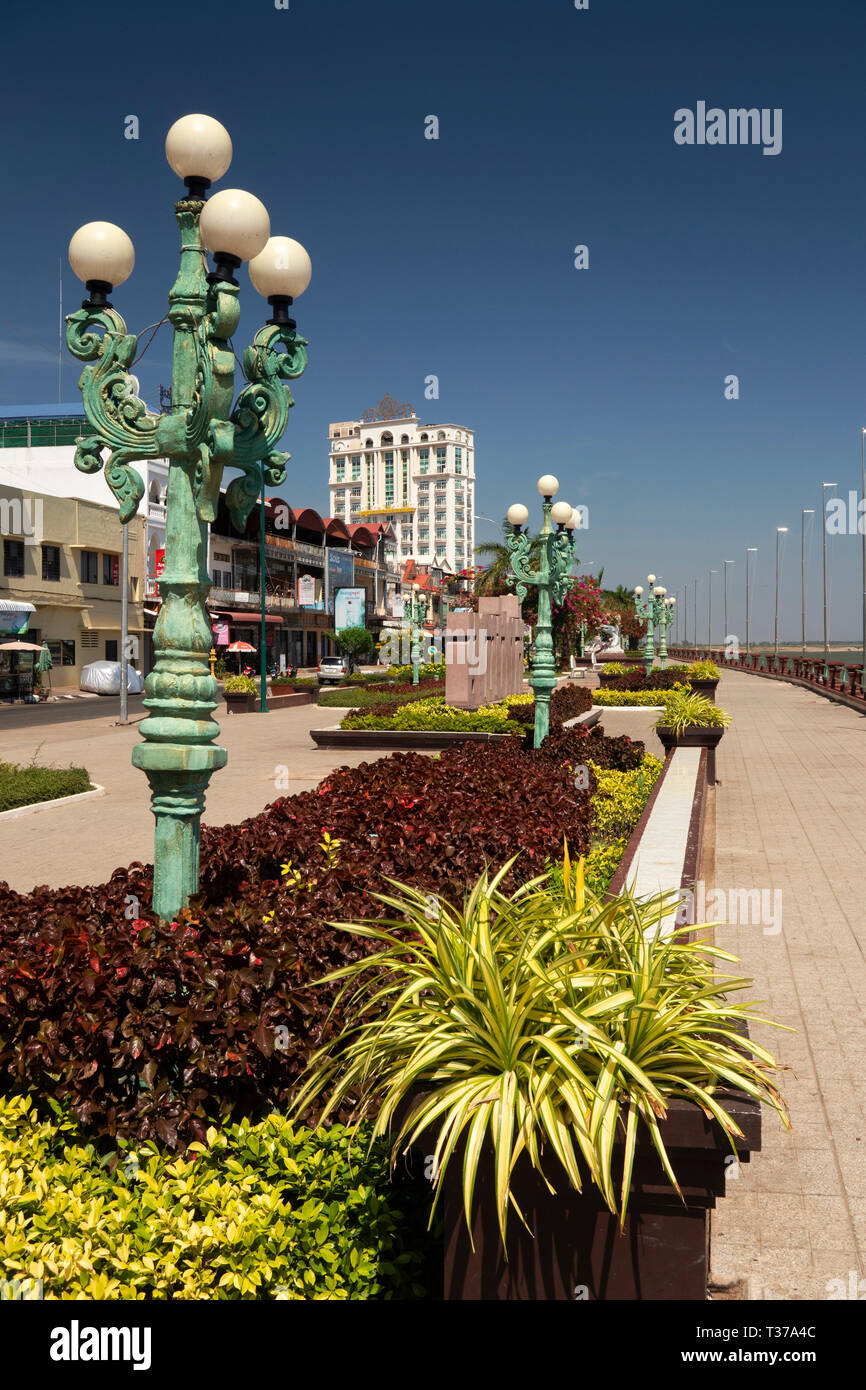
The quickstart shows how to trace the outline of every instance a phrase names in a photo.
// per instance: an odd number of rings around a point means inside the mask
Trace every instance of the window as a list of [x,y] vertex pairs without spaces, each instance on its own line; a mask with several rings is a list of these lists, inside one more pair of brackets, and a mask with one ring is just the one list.
[[458,525],[455,529],[455,537],[462,542],[463,536],[464,528]]
[[106,639],[105,644],[105,660],[110,661],[118,661],[118,643],[117,639]]
[[4,575],[12,577],[20,577],[24,575],[24,542],[16,540],[4,540]]
[[351,459],[351,477],[352,481],[360,480],[361,476],[361,455],[353,455]]
[[428,441],[428,434],[425,432],[420,434],[420,441],[424,442]]
[[80,558],[80,571],[81,583],[90,583],[94,584],[98,583],[98,553],[86,550],[82,550]]
[[442,542],[446,541],[447,537],[447,532],[445,528],[437,528],[435,534],[437,542]]
[[336,460],[335,467],[335,477],[337,482],[341,482],[344,481],[345,475],[345,459]]
[[446,468],[446,446],[436,446],[436,468],[438,473],[443,473]]
[[429,513],[426,509],[422,511],[419,511],[418,516],[419,523],[425,523],[429,522]]
[[230,564],[231,560],[231,555],[227,552],[218,552],[214,551],[213,556],[214,561],[218,563],[226,563]]
[[372,509],[375,504],[374,473],[373,468],[373,458],[372,454],[365,455],[366,469],[366,499],[367,507]]
[[42,581],[60,581],[60,548],[56,546],[49,546],[43,545],[41,549],[42,553]]
[[419,530],[419,540],[427,542],[429,535],[428,528],[422,526]]
[[98,639],[96,631],[83,631],[80,639],[82,649],[92,650],[98,648]]
[[335,439],[337,439],[341,437],[341,431],[339,430],[335,430],[332,437]]
[[462,449],[459,447],[455,447],[455,470],[458,474],[462,473]]
[[119,564],[118,557],[110,554],[103,554],[103,584],[116,587],[119,583]]
[[48,640],[47,645],[55,666],[75,666],[75,640]]
[[402,500],[404,505],[408,503],[409,499],[409,480],[408,476],[409,458],[409,454],[408,450],[401,450]]
[[426,474],[429,469],[429,449],[419,449],[419,470],[421,474]]
[[439,430],[437,434],[437,439],[444,440],[446,436],[444,430]]
[[384,455],[385,473],[385,506],[394,506],[394,455],[393,451],[386,451]]

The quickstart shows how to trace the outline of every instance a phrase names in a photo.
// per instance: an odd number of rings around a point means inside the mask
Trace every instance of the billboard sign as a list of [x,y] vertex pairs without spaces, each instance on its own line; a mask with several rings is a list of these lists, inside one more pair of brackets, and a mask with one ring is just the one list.
[[335,596],[339,589],[344,587],[351,588],[354,583],[354,557],[350,552],[343,550],[329,549],[327,553],[328,579],[328,612],[335,613]]
[[364,588],[345,587],[338,590],[335,596],[334,614],[335,618],[335,631],[350,627],[365,627],[365,613],[366,595]]

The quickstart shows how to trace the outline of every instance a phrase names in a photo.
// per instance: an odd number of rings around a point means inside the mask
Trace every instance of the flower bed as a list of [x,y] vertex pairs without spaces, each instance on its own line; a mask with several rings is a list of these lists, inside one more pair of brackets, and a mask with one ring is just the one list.
[[594,705],[604,707],[662,707],[670,691],[661,688],[621,690],[608,688],[598,689],[592,692],[592,701]]
[[509,882],[524,881],[560,854],[564,836],[576,855],[589,849],[592,779],[580,790],[570,772],[522,751],[515,739],[495,746],[466,746],[435,758],[406,754],[335,772],[315,791],[281,799],[245,823],[202,832],[201,897],[174,924],[156,925],[142,905],[150,899],[150,873],[139,865],[116,872],[106,886],[15,893],[0,884],[0,1090],[31,1090],[69,1105],[90,1133],[156,1138],[172,1148],[202,1139],[209,1124],[260,1116],[286,1103],[300,1069],[325,1032],[342,1021],[339,1011],[328,1024],[332,993],[309,989],[310,980],[353,959],[359,944],[330,926],[332,919],[370,915],[379,909],[370,897],[390,876],[459,898],[471,876],[521,850]]
[[118,1151],[107,1164],[93,1148],[76,1142],[76,1125],[67,1119],[41,1120],[28,1098],[0,1099],[0,1200],[6,1219],[0,1231],[0,1262],[5,1278],[39,1278],[47,1299],[121,1300],[153,1298],[209,1299],[401,1299],[423,1297],[423,1260],[436,1241],[426,1231],[428,1213],[411,1184],[391,1184],[386,1146],[379,1141],[369,1148],[367,1132],[350,1137],[343,1127],[295,1129],[275,1114],[258,1125],[243,1124],[209,1132],[203,1143],[193,1145],[185,1161],[161,1153],[155,1144]]
[[318,704],[322,706],[363,708],[373,710],[379,710],[390,705],[396,706],[417,700],[426,699],[443,689],[441,683],[427,677],[416,686],[409,682],[369,685],[364,687],[342,688],[319,692]]
[[475,711],[464,710],[446,705],[443,695],[401,703],[385,702],[378,713],[345,716],[340,727],[347,730],[431,730],[455,732],[465,731],[523,735],[522,726],[510,717],[505,703],[481,707]]
[[668,670],[652,670],[648,676],[645,670],[639,669],[627,673],[608,678],[604,686],[604,690],[667,690],[688,683],[688,678],[683,670],[678,669]]

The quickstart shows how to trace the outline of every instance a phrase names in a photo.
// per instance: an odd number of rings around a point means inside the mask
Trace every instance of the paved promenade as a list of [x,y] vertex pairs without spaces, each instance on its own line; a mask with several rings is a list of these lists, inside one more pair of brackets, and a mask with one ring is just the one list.
[[[70,720],[44,729],[0,727],[0,756],[12,762],[86,766],[93,782],[106,788],[106,796],[0,821],[0,878],[22,893],[37,885],[96,884],[104,882],[115,868],[136,860],[153,862],[153,824],[145,775],[130,765],[131,749],[140,739],[136,725],[146,714],[137,701],[132,725],[118,726],[115,716]],[[227,767],[212,776],[203,822],[214,826],[254,816],[277,797],[314,788],[333,767],[370,761],[371,754],[361,750],[318,751],[308,734],[311,728],[338,724],[345,711],[308,705],[257,714],[227,715],[223,704],[215,712],[221,727],[218,743],[229,751]],[[279,768],[288,785],[275,786]]]
[[797,1030],[793,1035],[762,1026],[754,1036],[788,1067],[782,1086],[791,1107],[794,1133],[787,1133],[773,1114],[765,1115],[763,1149],[731,1180],[713,1218],[711,1257],[713,1276],[720,1282],[743,1279],[740,1297],[791,1300],[866,1297],[866,820],[866,718],[799,687],[732,672],[722,677],[716,699],[735,717],[720,746],[717,765],[715,886],[727,890],[760,889],[781,890],[781,923],[772,910],[762,923],[721,926],[716,931],[716,944],[741,956],[742,973],[755,979],[754,997],[766,1001],[766,1013]]

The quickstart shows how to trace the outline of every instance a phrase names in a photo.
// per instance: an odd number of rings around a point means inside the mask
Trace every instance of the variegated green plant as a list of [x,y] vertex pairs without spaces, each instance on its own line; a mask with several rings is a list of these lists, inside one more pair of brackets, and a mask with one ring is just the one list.
[[654,723],[654,727],[672,728],[678,735],[689,727],[728,727],[732,721],[729,714],[703,695],[686,691],[676,686],[671,692],[663,692],[664,711]]
[[[375,1111],[374,1134],[392,1136],[392,1159],[427,1132],[435,1138],[436,1206],[449,1165],[461,1162],[464,1208],[469,1226],[479,1166],[492,1160],[499,1225],[504,1245],[509,1205],[520,1213],[510,1186],[516,1162],[524,1152],[552,1191],[551,1166],[577,1190],[587,1178],[596,1184],[610,1210],[625,1218],[639,1128],[646,1128],[672,1185],[679,1191],[660,1125],[672,1097],[687,1097],[715,1119],[733,1147],[740,1130],[725,1108],[724,1089],[732,1087],[771,1105],[788,1124],[786,1106],[771,1076],[776,1062],[741,1030],[750,1009],[727,998],[750,983],[743,978],[714,979],[714,965],[737,957],[687,937],[689,928],[662,937],[660,926],[672,904],[662,896],[639,901],[626,892],[607,904],[584,889],[582,861],[573,868],[566,851],[565,864],[505,896],[499,886],[511,863],[492,876],[481,874],[460,909],[403,884],[379,899],[392,915],[381,921],[334,924],[382,948],[326,977],[354,994],[354,1022],[314,1056],[296,1104],[300,1112],[326,1091],[325,1117],[349,1097],[357,1102],[358,1123]],[[614,1148],[622,1144],[623,1180],[614,1183]]]

